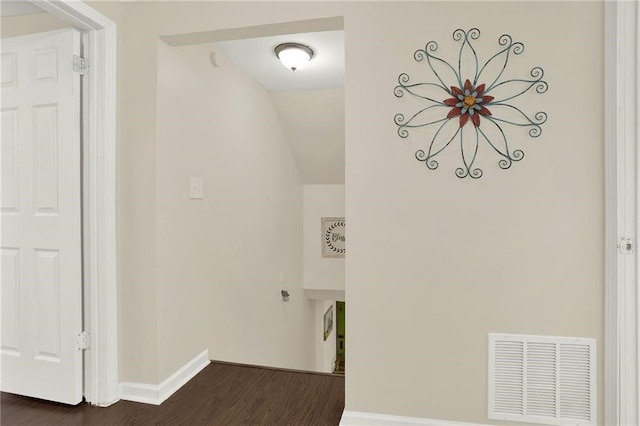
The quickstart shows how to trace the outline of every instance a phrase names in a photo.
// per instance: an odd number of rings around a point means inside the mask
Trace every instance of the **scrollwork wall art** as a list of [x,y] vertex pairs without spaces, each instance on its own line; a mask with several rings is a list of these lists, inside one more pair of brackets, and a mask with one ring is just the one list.
[[458,29],[453,32],[453,40],[460,43],[456,60],[451,63],[436,55],[439,47],[436,41],[429,41],[423,49],[415,50],[414,59],[420,63],[425,62],[429,70],[430,80],[413,83],[407,73],[400,74],[393,94],[400,99],[407,94],[419,101],[421,108],[407,119],[402,113],[395,114],[394,121],[398,127],[397,132],[401,138],[408,138],[410,129],[427,129],[428,147],[418,150],[415,154],[416,159],[424,163],[428,169],[435,170],[440,166],[436,157],[450,146],[459,144],[462,165],[454,171],[458,178],[470,177],[476,179],[482,177],[483,171],[476,163],[480,146],[487,146],[498,155],[498,166],[502,169],[509,169],[513,163],[522,160],[524,153],[521,149],[511,149],[510,140],[517,128],[527,130],[531,138],[538,138],[542,132],[542,126],[547,120],[547,114],[542,111],[528,114],[521,109],[521,104],[527,104],[525,94],[530,92],[542,94],[548,90],[548,83],[543,80],[544,70],[537,66],[531,69],[528,76],[521,78],[508,78],[505,73],[514,55],[521,55],[525,48],[523,43],[514,41],[510,35],[504,34],[498,38],[497,52],[481,63],[475,43],[480,37],[480,29],[474,28],[467,31]]

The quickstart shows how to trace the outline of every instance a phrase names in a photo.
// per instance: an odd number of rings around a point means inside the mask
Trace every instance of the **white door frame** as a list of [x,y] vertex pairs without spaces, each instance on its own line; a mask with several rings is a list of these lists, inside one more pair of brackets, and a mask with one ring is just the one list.
[[[605,425],[634,425],[640,423],[639,391],[640,385],[638,376],[640,363],[638,347],[640,340],[638,276],[637,220],[638,210],[638,170],[637,143],[640,139],[640,128],[636,122],[640,112],[637,102],[640,97],[640,71],[638,63],[640,57],[638,41],[640,25],[640,9],[636,1],[606,1],[605,6],[605,193],[606,200],[605,211],[606,220],[605,241],[605,368],[604,376]],[[630,254],[622,254],[618,246],[621,238],[629,238],[633,248]]]
[[116,60],[116,24],[82,2],[70,0],[32,0],[35,5],[88,34],[88,43],[85,47],[90,70],[85,76],[88,92],[84,106],[86,120],[84,124],[84,165],[85,197],[83,201],[84,217],[84,254],[85,330],[91,334],[91,347],[85,354],[85,387],[84,392],[86,400],[95,405],[108,406],[119,400],[118,383],[117,289],[116,238],[116,80],[117,73]]
[[[640,354],[638,346],[640,340],[638,274],[639,249],[630,255],[619,256],[617,245],[620,238],[629,237],[637,245],[636,225],[638,209],[636,192],[638,187],[636,141],[640,140],[640,130],[635,121],[640,114],[636,99],[640,99],[640,77],[638,37],[640,26],[640,9],[635,1],[611,1],[605,3],[605,191],[606,195],[605,268],[605,423],[610,425],[637,424],[640,419],[638,398]],[[34,0],[40,7],[89,34],[90,89],[88,110],[88,171],[89,196],[85,203],[89,213],[85,233],[88,246],[88,252],[85,286],[90,295],[88,324],[92,337],[92,349],[88,351],[86,374],[88,379],[85,394],[92,404],[107,406],[118,400],[118,375],[116,273],[115,177],[116,127],[116,27],[114,23],[81,2],[65,0]]]

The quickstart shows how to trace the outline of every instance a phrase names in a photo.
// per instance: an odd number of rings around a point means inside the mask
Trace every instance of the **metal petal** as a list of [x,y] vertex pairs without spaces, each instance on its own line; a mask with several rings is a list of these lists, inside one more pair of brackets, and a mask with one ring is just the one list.
[[490,111],[486,108],[482,106],[477,113],[483,115],[488,116],[492,115]]
[[480,126],[480,118],[479,114],[476,114],[471,116],[472,121],[475,126],[478,127]]
[[452,108],[447,115],[447,118],[452,118],[461,114],[461,112],[459,108]]

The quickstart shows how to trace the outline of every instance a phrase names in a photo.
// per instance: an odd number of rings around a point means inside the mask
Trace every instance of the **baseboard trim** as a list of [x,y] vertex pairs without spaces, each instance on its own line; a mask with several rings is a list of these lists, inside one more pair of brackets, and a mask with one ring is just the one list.
[[159,405],[167,399],[174,393],[206,367],[210,363],[208,350],[205,350],[173,374],[158,385],[152,385],[140,383],[124,382],[120,384],[120,399],[130,401],[150,404]]
[[396,416],[373,413],[349,411],[344,410],[339,426],[407,426],[411,425],[430,426],[488,426],[473,423],[469,423],[441,420],[412,417]]
[[[235,362],[215,360],[211,360],[212,363],[216,364],[236,366],[243,367],[251,368],[255,368],[278,371],[293,373],[305,374],[327,376],[335,376],[335,374],[308,370],[303,370],[293,369],[281,367],[274,367],[255,364],[248,364]],[[345,376],[339,376],[343,378]]]

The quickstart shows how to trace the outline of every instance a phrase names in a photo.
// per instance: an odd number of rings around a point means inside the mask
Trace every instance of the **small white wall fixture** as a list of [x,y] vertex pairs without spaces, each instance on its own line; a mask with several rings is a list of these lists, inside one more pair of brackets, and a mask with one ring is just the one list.
[[83,201],[84,217],[84,258],[85,330],[91,334],[91,348],[85,354],[85,397],[88,402],[100,406],[107,406],[119,401],[118,382],[118,356],[117,313],[115,176],[116,168],[116,24],[81,1],[63,0],[36,0],[36,5],[40,8],[83,31],[85,35],[85,55],[89,64],[89,71],[85,76],[84,120],[83,151],[85,168],[84,173],[85,196]]
[[638,346],[640,342],[638,278],[637,217],[638,212],[637,199],[638,184],[637,177],[638,158],[637,143],[640,139],[640,129],[637,120],[639,113],[637,101],[640,97],[639,39],[640,9],[636,1],[607,1],[605,5],[605,189],[606,196],[605,207],[606,224],[605,237],[605,370],[604,396],[605,402],[605,425],[635,425],[640,423],[639,382],[639,368],[640,362]]

